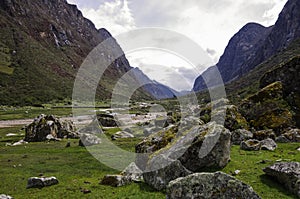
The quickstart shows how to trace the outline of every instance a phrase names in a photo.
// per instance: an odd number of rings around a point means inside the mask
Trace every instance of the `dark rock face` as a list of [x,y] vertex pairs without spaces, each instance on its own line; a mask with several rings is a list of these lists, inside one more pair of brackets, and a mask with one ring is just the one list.
[[27,188],[43,188],[43,187],[55,185],[59,183],[57,179],[55,177],[43,178],[45,177],[40,178],[34,177],[32,177],[28,179]]
[[[217,67],[225,83],[229,82],[246,74],[261,63],[289,45],[294,40],[300,37],[300,15],[298,11],[300,8],[300,3],[296,0],[289,0],[280,14],[278,19],[274,26],[266,28],[258,24],[253,24],[253,23],[245,25],[230,41],[224,53],[217,64]],[[209,86],[213,86],[215,81],[214,74],[209,72],[216,66],[210,68],[197,78],[194,84],[193,90],[196,91],[202,90],[207,87],[205,83],[204,79],[210,80]]]
[[25,138],[24,140],[28,142],[36,142],[45,141],[47,140],[47,136],[50,137],[50,135],[53,139],[58,138],[76,138],[80,137],[78,135],[75,131],[75,127],[71,121],[63,121],[59,119],[52,115],[43,115],[43,114],[38,117],[34,119],[34,121],[25,128]]
[[[222,77],[224,82],[228,82],[236,78],[242,74],[241,66],[254,54],[261,42],[260,40],[264,40],[272,28],[273,27],[267,28],[259,24],[253,23],[249,23],[243,27],[240,31],[233,36],[226,48],[224,53],[221,57],[216,67],[219,71]],[[206,83],[212,86],[214,81],[215,81],[214,74],[210,73],[211,69],[209,69],[196,79],[194,85],[193,90],[198,91],[207,88]],[[210,80],[209,82],[205,82],[204,79]]]
[[117,127],[118,125],[116,120],[115,120],[113,115],[105,114],[98,114],[97,117],[98,120],[100,125],[104,127]]
[[264,169],[264,172],[268,175],[275,178],[282,184],[292,193],[299,197],[300,197],[300,163],[298,162],[280,162],[282,163],[277,163]]
[[217,172],[215,173],[198,173],[192,174],[186,177],[180,178],[170,182],[167,188],[167,199],[183,199],[181,198],[190,199],[196,198],[199,199],[208,199],[206,198],[215,199],[224,199],[233,198],[250,199],[248,198],[255,199],[260,199],[260,197],[254,192],[253,188],[246,184],[238,180],[233,177],[221,172]]
[[130,179],[126,177],[125,177],[122,175],[106,175],[99,184],[106,185],[114,187],[118,187],[126,185],[130,183]]

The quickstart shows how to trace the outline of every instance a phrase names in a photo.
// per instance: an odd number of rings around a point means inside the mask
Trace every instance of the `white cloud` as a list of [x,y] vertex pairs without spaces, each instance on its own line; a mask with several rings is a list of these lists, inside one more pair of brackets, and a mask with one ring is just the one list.
[[113,1],[107,1],[102,4],[101,3],[97,9],[91,8],[83,8],[82,10],[83,14],[85,17],[90,19],[94,23],[97,28],[105,28],[110,31],[112,35],[116,35],[127,31],[135,28],[135,21],[132,15],[131,11],[128,6],[128,1],[126,0],[115,0]]

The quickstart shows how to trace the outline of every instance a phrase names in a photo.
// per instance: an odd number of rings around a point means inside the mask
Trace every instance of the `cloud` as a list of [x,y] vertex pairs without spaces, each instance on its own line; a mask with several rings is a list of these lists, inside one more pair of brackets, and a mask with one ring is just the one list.
[[135,21],[132,14],[131,10],[129,9],[127,0],[116,0],[112,1],[108,1],[101,4],[99,6],[97,9],[93,8],[82,8],[83,15],[87,18],[89,18],[94,23],[97,28],[105,28],[109,30],[112,34],[112,35],[116,35],[127,31],[135,28]]

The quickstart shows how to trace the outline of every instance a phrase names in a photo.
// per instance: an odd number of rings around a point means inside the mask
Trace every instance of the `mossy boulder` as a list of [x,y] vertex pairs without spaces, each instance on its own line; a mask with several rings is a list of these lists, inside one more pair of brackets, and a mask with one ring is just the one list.
[[[211,102],[201,109],[200,114],[200,119],[207,123],[211,121],[213,114],[213,120],[217,122],[217,124],[220,120],[221,124],[220,122],[221,125],[223,120],[224,122],[224,126],[231,131],[233,131],[239,129],[249,129],[248,123],[247,121],[240,112],[237,106],[232,105],[228,105],[229,101],[225,99],[221,99],[216,102]],[[221,117],[224,117],[225,115],[225,120]],[[213,107],[213,111],[212,113],[212,109]],[[226,113],[224,116],[224,112]]]
[[266,130],[262,130],[253,132],[253,138],[258,140],[260,141],[270,138],[274,140],[276,139],[276,136],[273,130],[272,129],[268,129]]

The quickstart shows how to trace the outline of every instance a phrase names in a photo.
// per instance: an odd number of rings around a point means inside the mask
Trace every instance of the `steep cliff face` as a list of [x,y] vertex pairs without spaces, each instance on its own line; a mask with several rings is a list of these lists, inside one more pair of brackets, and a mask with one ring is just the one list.
[[[296,0],[289,0],[280,14],[278,19],[274,26],[266,28],[258,24],[250,23],[245,26],[235,35],[233,37],[226,48],[224,53],[217,64],[217,67],[225,83],[235,80],[246,74],[258,65],[289,45],[292,41],[300,37],[300,13],[297,11],[300,10],[300,2]],[[210,69],[209,69],[196,79],[193,90],[198,91],[205,89],[206,85],[202,78],[214,80],[214,74],[209,73]],[[213,77],[206,77],[210,75]]]
[[[85,18],[75,5],[68,4],[66,0],[2,0],[0,3],[0,100],[1,104],[15,104],[22,105],[48,102],[52,100],[60,100],[71,97],[73,83],[78,69],[83,61],[91,50],[100,43],[106,39],[111,37],[110,33],[104,29],[97,30],[92,22]],[[132,69],[124,54],[112,62],[101,79],[97,92],[98,99],[107,99],[111,96],[111,92],[114,85],[122,75]],[[112,37],[112,42],[109,43],[101,54],[103,60],[110,60],[114,51],[120,51],[121,49],[117,42]],[[151,98],[149,94],[141,90],[133,97],[140,98]]]

